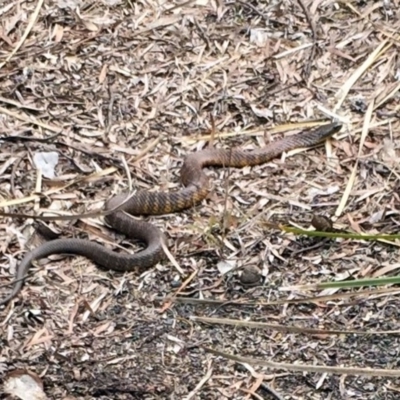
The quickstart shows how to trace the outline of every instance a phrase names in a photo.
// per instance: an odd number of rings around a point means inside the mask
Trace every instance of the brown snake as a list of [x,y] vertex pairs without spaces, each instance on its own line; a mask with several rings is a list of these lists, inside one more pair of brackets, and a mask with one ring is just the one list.
[[[117,253],[89,240],[64,238],[50,241],[27,253],[17,268],[16,281],[10,294],[0,301],[0,305],[7,303],[18,294],[22,287],[24,279],[33,261],[54,254],[71,254],[85,256],[103,268],[119,271],[130,271],[136,268],[148,268],[162,260],[165,256],[162,246],[164,235],[159,229],[149,223],[131,218],[125,214],[138,215],[161,215],[189,208],[204,200],[209,192],[208,176],[203,172],[203,168],[209,166],[236,167],[253,166],[265,163],[285,152],[298,148],[316,145],[340,130],[342,125],[335,123],[330,123],[311,131],[291,136],[272,142],[268,146],[250,151],[243,150],[239,148],[229,150],[217,149],[206,149],[187,156],[181,169],[181,180],[184,186],[181,190],[174,192],[150,192],[142,191],[135,194],[120,208],[105,217],[105,221],[114,229],[130,238],[139,239],[147,245],[144,250],[135,254],[129,254]],[[129,194],[119,194],[106,202],[105,209],[110,210],[115,208],[126,200]]]

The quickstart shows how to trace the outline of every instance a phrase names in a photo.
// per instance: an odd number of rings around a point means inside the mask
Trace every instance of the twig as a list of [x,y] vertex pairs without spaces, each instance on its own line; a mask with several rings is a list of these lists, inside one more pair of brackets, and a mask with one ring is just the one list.
[[314,21],[313,20],[306,5],[304,4],[303,0],[298,0],[300,7],[302,8],[305,15],[308,23],[312,32],[313,44],[311,48],[311,52],[307,63],[304,69],[304,73],[306,80],[307,80],[310,74],[310,73],[312,62],[315,56],[316,45],[317,41],[317,34]]

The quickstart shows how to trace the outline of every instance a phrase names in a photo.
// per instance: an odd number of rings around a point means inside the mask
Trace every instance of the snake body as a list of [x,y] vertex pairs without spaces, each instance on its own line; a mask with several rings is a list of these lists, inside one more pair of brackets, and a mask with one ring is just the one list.
[[8,296],[0,300],[0,305],[7,303],[18,294],[22,287],[25,276],[33,261],[55,254],[71,254],[84,256],[103,268],[119,271],[129,271],[139,268],[149,268],[162,260],[165,256],[162,245],[165,238],[160,230],[147,222],[134,219],[127,215],[161,215],[190,208],[205,199],[209,192],[209,181],[202,168],[209,166],[234,167],[254,166],[265,163],[287,151],[298,148],[316,145],[332,135],[341,129],[341,125],[337,123],[331,123],[320,127],[314,130],[286,137],[271,143],[265,147],[249,151],[238,148],[228,150],[220,149],[207,149],[188,155],[184,161],[181,171],[181,180],[184,186],[181,190],[173,192],[152,192],[140,191],[128,199],[129,194],[119,194],[107,201],[105,205],[105,210],[112,210],[126,201],[118,210],[105,216],[105,220],[112,228],[130,238],[138,239],[146,244],[145,249],[135,254],[117,253],[91,241],[82,239],[65,238],[52,240],[27,253],[17,268],[16,281],[12,290]]

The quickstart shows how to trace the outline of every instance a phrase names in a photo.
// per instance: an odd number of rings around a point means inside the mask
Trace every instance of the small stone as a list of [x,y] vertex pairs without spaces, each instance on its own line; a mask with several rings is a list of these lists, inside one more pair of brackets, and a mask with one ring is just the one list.
[[333,225],[332,221],[328,217],[321,215],[313,215],[312,219],[311,224],[317,231],[324,232],[331,232],[333,229]]
[[258,268],[254,266],[249,266],[244,268],[240,276],[240,280],[242,284],[247,285],[255,285],[261,282],[261,277],[262,277],[260,272]]
[[40,378],[35,372],[26,370],[19,369],[9,372],[4,379],[4,386],[3,388],[4,392],[22,400],[46,400],[47,398],[43,390],[43,384]]
[[177,280],[176,278],[172,280],[171,283],[171,287],[173,288],[177,288],[181,286],[182,282],[179,278]]

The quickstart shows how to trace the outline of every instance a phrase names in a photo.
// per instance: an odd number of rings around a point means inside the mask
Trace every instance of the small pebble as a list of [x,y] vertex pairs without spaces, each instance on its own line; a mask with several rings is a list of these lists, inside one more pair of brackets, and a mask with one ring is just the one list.
[[175,279],[171,281],[171,287],[173,288],[177,288],[181,286],[182,282],[180,279]]
[[313,215],[312,219],[311,224],[317,231],[324,232],[329,232],[333,230],[333,225],[332,221],[328,217],[321,215]]
[[242,284],[247,285],[254,285],[260,283],[261,279],[261,274],[258,268],[254,266],[249,266],[244,268],[240,276],[240,280]]

